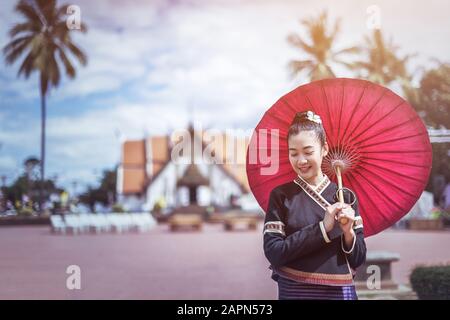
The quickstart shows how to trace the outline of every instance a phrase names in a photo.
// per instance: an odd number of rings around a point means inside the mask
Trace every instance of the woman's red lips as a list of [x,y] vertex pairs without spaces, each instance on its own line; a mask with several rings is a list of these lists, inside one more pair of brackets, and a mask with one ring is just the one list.
[[306,166],[308,167],[299,167],[300,170],[304,172],[308,170],[311,166]]

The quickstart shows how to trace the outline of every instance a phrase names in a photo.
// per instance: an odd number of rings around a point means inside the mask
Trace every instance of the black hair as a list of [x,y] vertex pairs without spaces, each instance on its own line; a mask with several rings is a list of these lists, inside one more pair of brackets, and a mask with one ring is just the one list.
[[288,141],[290,136],[296,135],[302,131],[314,131],[322,147],[326,144],[326,136],[325,131],[322,124],[311,120],[311,118],[315,114],[311,111],[306,111],[304,112],[298,112],[292,121],[290,126],[288,130],[287,139]]

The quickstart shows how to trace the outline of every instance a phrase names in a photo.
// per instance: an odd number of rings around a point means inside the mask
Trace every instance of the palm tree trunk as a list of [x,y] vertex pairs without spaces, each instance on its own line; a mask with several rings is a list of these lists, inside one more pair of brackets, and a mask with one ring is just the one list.
[[41,148],[40,175],[40,179],[41,181],[39,191],[39,214],[42,214],[43,210],[43,202],[44,198],[43,195],[44,191],[45,171],[45,139],[46,117],[46,94],[41,92]]

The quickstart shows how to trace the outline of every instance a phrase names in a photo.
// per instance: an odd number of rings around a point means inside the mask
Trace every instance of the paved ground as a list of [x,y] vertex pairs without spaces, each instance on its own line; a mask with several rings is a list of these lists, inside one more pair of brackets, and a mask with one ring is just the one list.
[[[164,225],[144,234],[112,234],[67,236],[51,235],[48,227],[4,227],[0,229],[0,299],[277,299],[277,290],[275,284],[270,278],[270,271],[262,250],[261,226],[255,231],[225,232],[220,225],[206,225],[202,232],[185,232],[170,233]],[[402,259],[393,265],[393,278],[399,283],[407,283],[410,270],[415,264],[424,263],[450,262],[450,232],[417,232],[389,230],[366,240],[369,250],[386,250],[399,253]],[[81,267],[81,290],[67,290],[66,285],[66,268],[73,263]]]

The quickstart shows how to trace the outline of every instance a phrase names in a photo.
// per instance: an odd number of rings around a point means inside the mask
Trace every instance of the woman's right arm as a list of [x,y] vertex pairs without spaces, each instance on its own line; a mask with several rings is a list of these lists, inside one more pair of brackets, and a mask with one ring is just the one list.
[[279,267],[285,265],[289,262],[312,252],[320,248],[329,241],[324,227],[323,222],[311,224],[287,236],[285,233],[285,223],[286,209],[283,204],[283,195],[275,188],[270,195],[268,209],[265,216],[264,233],[264,252],[266,257],[273,267]]

